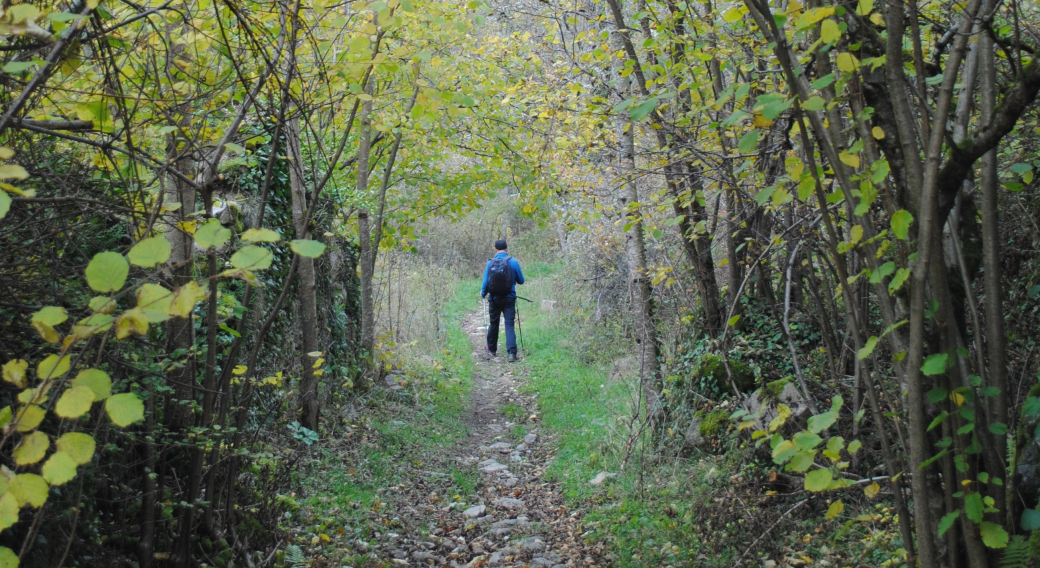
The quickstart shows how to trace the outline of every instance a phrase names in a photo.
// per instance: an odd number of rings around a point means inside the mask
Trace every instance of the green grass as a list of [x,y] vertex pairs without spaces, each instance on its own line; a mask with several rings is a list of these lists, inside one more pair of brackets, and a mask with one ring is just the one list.
[[[357,445],[353,451],[343,455],[332,449],[322,449],[319,461],[311,467],[312,473],[305,480],[303,507],[318,513],[338,509],[337,520],[350,525],[358,536],[368,538],[372,530],[366,521],[366,512],[384,500],[377,491],[390,485],[406,482],[410,466],[418,466],[439,449],[452,447],[469,433],[465,421],[475,365],[471,358],[472,346],[457,322],[476,304],[473,299],[479,296],[479,282],[463,281],[454,286],[450,300],[444,307],[443,318],[447,331],[444,345],[427,346],[434,362],[425,372],[418,405],[412,406],[374,393],[370,409],[365,411],[369,431],[358,429],[352,434],[357,438],[367,434],[372,440]],[[474,492],[479,481],[475,470],[452,468],[447,468],[453,487],[449,492],[465,496]]]
[[[609,378],[607,361],[588,363],[580,359],[574,344],[578,325],[559,311],[548,312],[538,309],[542,299],[556,299],[553,295],[557,265],[537,265],[521,294],[531,299],[533,304],[522,304],[526,349],[523,367],[528,380],[524,390],[537,394],[543,427],[552,431],[558,448],[547,475],[561,483],[566,497],[573,503],[593,504],[586,519],[594,529],[588,538],[608,541],[620,567],[686,565],[696,563],[698,536],[688,519],[689,503],[681,505],[680,492],[688,500],[688,488],[677,487],[667,481],[658,482],[655,471],[638,471],[642,439],[630,441],[627,436],[631,405],[631,385]],[[600,472],[617,473],[605,486],[594,487],[589,483]],[[621,463],[630,444],[632,448],[627,470],[622,472]]]

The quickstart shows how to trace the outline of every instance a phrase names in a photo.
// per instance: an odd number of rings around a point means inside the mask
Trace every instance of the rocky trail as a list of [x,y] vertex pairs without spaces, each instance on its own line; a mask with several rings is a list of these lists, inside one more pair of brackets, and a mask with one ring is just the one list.
[[[389,498],[397,516],[392,530],[384,534],[381,556],[400,566],[535,567],[563,568],[604,566],[601,544],[585,542],[581,511],[566,506],[559,486],[543,478],[553,455],[553,438],[540,428],[534,397],[520,393],[518,376],[524,363],[510,364],[502,357],[489,360],[483,349],[485,340],[480,313],[465,318],[463,326],[471,342],[476,369],[468,418],[469,436],[442,456],[432,456],[425,465],[429,483],[419,483],[412,487],[401,487]],[[479,481],[474,494],[449,502],[435,494],[437,465],[478,471]]]

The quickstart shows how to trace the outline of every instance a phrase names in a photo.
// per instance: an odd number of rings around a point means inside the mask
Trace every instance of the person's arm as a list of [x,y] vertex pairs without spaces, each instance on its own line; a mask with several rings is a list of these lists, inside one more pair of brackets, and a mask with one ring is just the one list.
[[483,298],[487,295],[488,279],[488,270],[489,262],[485,269],[483,276],[483,281],[481,291],[481,297]]
[[511,263],[515,273],[515,284],[525,284],[525,280],[523,275],[518,261],[514,258],[512,258]]

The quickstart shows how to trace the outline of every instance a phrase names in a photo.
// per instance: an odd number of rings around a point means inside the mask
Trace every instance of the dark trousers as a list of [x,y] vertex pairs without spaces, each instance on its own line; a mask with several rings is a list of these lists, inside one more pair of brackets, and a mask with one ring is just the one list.
[[508,354],[517,354],[517,345],[514,327],[516,311],[515,306],[516,298],[502,298],[500,299],[489,299],[488,305],[489,313],[489,325],[487,333],[487,348],[492,354],[497,352],[500,316],[504,316],[505,322],[506,345]]

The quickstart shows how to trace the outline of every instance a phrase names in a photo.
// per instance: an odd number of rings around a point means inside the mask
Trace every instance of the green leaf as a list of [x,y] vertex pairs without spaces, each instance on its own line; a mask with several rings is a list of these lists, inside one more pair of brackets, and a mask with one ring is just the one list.
[[858,350],[857,355],[857,359],[862,360],[868,358],[873,352],[878,342],[878,338],[875,336],[871,336],[862,348]]
[[808,430],[813,433],[819,433],[825,430],[835,423],[838,417],[838,413],[834,411],[829,411],[810,417],[808,420]]
[[934,418],[925,431],[930,431],[939,425],[942,424],[949,415],[945,412],[946,411],[942,412]]
[[137,300],[137,308],[140,309],[148,323],[160,323],[167,320],[171,317],[169,313],[170,307],[174,297],[173,293],[162,286],[157,284],[145,283],[138,289],[136,294]]
[[96,442],[93,437],[87,434],[79,432],[69,432],[60,437],[56,442],[57,451],[67,454],[78,465],[83,465],[90,462],[95,452],[96,446]]
[[814,111],[822,111],[825,107],[825,103],[824,99],[818,96],[813,96],[806,100],[802,106],[805,110]]
[[35,66],[35,63],[31,61],[13,61],[8,63],[3,67],[3,71],[10,74],[17,74],[28,70]]
[[241,240],[247,242],[267,242],[271,243],[280,241],[281,237],[278,233],[270,229],[262,228],[256,228],[252,229],[249,229],[242,234]]
[[1040,510],[1034,509],[1028,509],[1023,512],[1021,519],[1021,526],[1024,531],[1032,531],[1040,529]]
[[94,391],[90,388],[85,386],[76,386],[68,389],[62,394],[55,407],[55,412],[59,417],[73,419],[78,418],[89,411],[91,406],[95,399]]
[[4,547],[0,547],[0,568],[18,568],[20,561],[18,555],[14,553],[11,549]]
[[980,493],[969,493],[964,497],[965,505],[965,511],[967,518],[973,522],[978,523],[982,521],[985,506],[984,505]]
[[899,210],[894,213],[891,220],[891,225],[894,235],[901,240],[907,240],[909,229],[914,219],[911,213],[905,210]]
[[789,460],[797,453],[798,449],[790,440],[783,440],[774,447],[772,451],[772,458],[775,463],[780,464],[786,463]]
[[806,475],[804,483],[805,490],[813,492],[818,492],[826,490],[830,485],[833,479],[830,469],[819,469],[811,472]]
[[236,268],[253,271],[262,270],[269,268],[273,261],[273,256],[271,252],[265,248],[253,245],[249,245],[237,251],[231,258],[232,265]]
[[[0,495],[0,531],[6,530],[15,524],[18,520],[20,507],[17,498],[9,492]],[[0,550],[0,567],[4,566],[3,551],[11,552],[8,549],[4,548]],[[15,557],[15,561],[17,566],[17,557]]]
[[6,191],[0,190],[0,219],[2,219],[6,216],[9,211],[12,200]]
[[907,268],[901,268],[897,270],[895,275],[891,281],[888,288],[889,294],[892,295],[901,288],[910,275],[910,270]]
[[954,522],[960,515],[960,511],[959,509],[943,516],[938,525],[938,532],[939,536],[944,536],[947,531],[952,527]]
[[936,404],[947,398],[948,394],[948,390],[942,387],[937,387],[930,390],[926,395],[929,402],[933,404]]
[[50,446],[49,436],[42,432],[36,431],[24,437],[12,453],[15,463],[20,466],[23,466],[35,464],[43,458]]
[[993,522],[985,521],[980,524],[979,529],[983,542],[987,547],[995,549],[1001,549],[1006,548],[1010,537],[1003,527]]
[[131,248],[127,255],[128,260],[133,265],[146,268],[150,268],[164,263],[169,259],[171,252],[171,248],[169,242],[163,237],[158,236],[141,240]]
[[29,473],[24,473],[16,476],[9,484],[8,489],[18,500],[21,506],[29,505],[37,509],[46,502],[49,490],[48,486],[44,479],[38,475]]
[[91,391],[94,401],[98,401],[103,400],[111,396],[111,388],[112,382],[108,374],[101,370],[97,369],[85,369],[77,374],[76,378],[71,381],[70,386],[87,388]]
[[324,243],[312,240],[295,239],[290,242],[290,248],[296,253],[303,257],[314,258],[320,257],[323,253],[326,247]]
[[794,455],[789,464],[788,469],[793,472],[801,473],[807,471],[813,464],[816,455],[816,451],[800,451]]
[[739,314],[729,318],[727,326],[731,327],[735,327],[741,318],[741,314],[740,316]]
[[812,85],[814,89],[823,89],[829,86],[835,82],[835,77],[834,73],[831,73],[813,81]]
[[133,393],[123,393],[110,397],[106,402],[106,410],[112,422],[118,426],[125,427],[143,419],[144,411],[144,406],[140,399]]
[[194,240],[201,248],[205,249],[222,246],[231,236],[231,231],[223,227],[218,219],[211,219],[197,229],[193,236]]
[[738,143],[738,150],[742,153],[746,154],[752,152],[755,148],[758,142],[759,136],[759,132],[756,130],[752,130],[743,136]]
[[822,438],[815,433],[805,432],[800,432],[794,435],[793,441],[796,446],[803,450],[807,451],[812,450],[822,442]]
[[861,440],[854,440],[850,442],[847,448],[847,452],[850,454],[856,454],[862,446]]
[[1006,436],[1008,429],[1007,425],[1003,423],[990,423],[989,428],[990,432],[998,436]]
[[57,354],[52,354],[39,363],[37,369],[37,378],[40,380],[52,379],[51,380],[59,378],[69,371],[71,360],[70,356],[64,356],[59,358]]
[[946,372],[948,355],[944,353],[931,355],[926,358],[921,367],[921,371],[924,375],[929,376],[939,375]]
[[657,106],[659,102],[657,98],[652,98],[629,109],[629,113],[631,120],[638,121],[644,118],[652,112]]
[[42,323],[51,326],[56,326],[62,323],[68,319],[68,314],[64,308],[55,306],[47,306],[34,313],[31,318],[32,323]]
[[73,458],[67,454],[59,451],[51,456],[43,466],[41,472],[44,479],[49,485],[54,486],[61,485],[75,478],[77,465]]
[[129,270],[129,265],[124,257],[117,253],[108,251],[96,254],[87,267],[85,273],[88,285],[94,290],[101,293],[115,292],[121,289],[125,283]]

